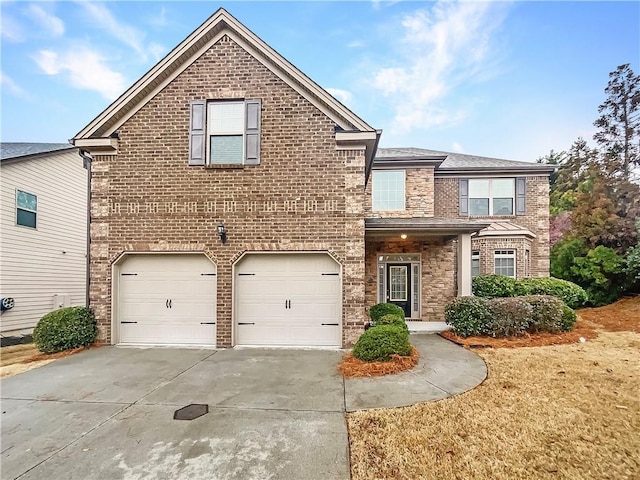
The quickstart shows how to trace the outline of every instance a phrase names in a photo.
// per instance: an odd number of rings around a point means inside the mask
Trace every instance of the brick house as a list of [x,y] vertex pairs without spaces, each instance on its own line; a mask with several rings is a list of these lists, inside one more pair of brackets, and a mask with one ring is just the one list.
[[410,320],[442,320],[443,305],[453,297],[470,293],[472,270],[484,273],[495,270],[516,276],[548,275],[548,166],[411,149],[377,149],[381,133],[346,108],[221,8],[72,139],[91,161],[90,303],[98,318],[101,340],[108,343],[154,344],[348,346],[363,332],[368,306],[386,298],[402,306]]

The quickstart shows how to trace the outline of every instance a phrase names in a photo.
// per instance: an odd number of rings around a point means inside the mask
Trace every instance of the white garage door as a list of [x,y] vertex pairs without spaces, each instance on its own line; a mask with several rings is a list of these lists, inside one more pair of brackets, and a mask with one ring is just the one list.
[[236,315],[236,345],[295,346],[341,346],[341,283],[339,266],[328,254],[252,254],[244,257],[236,268]]
[[129,255],[118,269],[118,305],[119,343],[142,344],[183,344],[216,345],[216,266],[203,255]]

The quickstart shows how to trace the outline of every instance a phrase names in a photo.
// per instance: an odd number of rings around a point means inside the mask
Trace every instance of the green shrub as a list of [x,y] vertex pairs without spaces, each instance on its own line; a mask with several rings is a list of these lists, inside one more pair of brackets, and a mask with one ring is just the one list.
[[587,294],[583,288],[576,284],[569,281],[556,278],[545,277],[543,278],[525,278],[517,281],[515,292],[517,296],[526,295],[551,295],[558,298],[572,308],[577,308],[585,304],[587,300]]
[[562,300],[554,296],[548,295],[527,295],[529,296],[518,297],[530,304],[532,309],[527,330],[530,333],[549,332],[554,333],[562,330],[562,324],[563,308],[566,306]]
[[403,314],[402,316],[395,314],[388,314],[383,316],[375,322],[375,326],[388,325],[395,325],[407,330],[408,332],[408,327],[406,323]]
[[405,317],[404,310],[400,307],[394,304],[388,303],[380,303],[375,305],[370,308],[370,317],[373,322],[377,322],[379,319],[388,314],[393,314],[401,316],[404,320]]
[[86,307],[67,307],[48,313],[42,317],[34,329],[33,338],[35,344],[43,353],[54,353],[91,344],[97,337],[97,327],[95,317],[92,310]]
[[510,298],[494,298],[489,303],[491,318],[487,328],[489,337],[500,337],[521,336],[527,331],[532,317],[533,307],[525,300],[520,297],[514,297]]
[[448,304],[445,309],[445,317],[446,323],[452,325],[452,331],[457,335],[464,337],[482,335],[486,335],[488,332],[487,327],[489,323],[491,316],[487,299],[475,297],[458,297]]
[[353,353],[354,357],[367,362],[380,361],[390,361],[392,354],[407,356],[411,354],[411,348],[408,331],[397,325],[380,325],[369,329],[362,334],[354,346]]
[[626,279],[625,270],[625,260],[611,248],[600,245],[587,252],[586,256],[575,258],[570,270],[571,274],[577,282],[585,286],[590,303],[595,306],[605,305],[613,302],[623,294]]
[[482,275],[473,278],[472,287],[472,291],[475,296],[488,298],[503,297],[511,297],[515,295],[516,281],[515,279],[502,275]]
[[560,327],[562,331],[569,331],[573,329],[577,320],[577,316],[573,309],[566,305],[563,305],[562,312],[561,325]]

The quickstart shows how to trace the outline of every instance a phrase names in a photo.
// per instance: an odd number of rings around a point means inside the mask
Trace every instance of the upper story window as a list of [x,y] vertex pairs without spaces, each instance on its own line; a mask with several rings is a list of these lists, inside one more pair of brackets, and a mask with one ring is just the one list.
[[220,101],[216,100],[196,100],[191,102],[190,111],[189,165],[259,165],[260,159],[261,100]]
[[210,102],[208,105],[207,117],[208,153],[209,163],[214,164],[242,164],[244,160],[245,107],[243,102]]
[[37,217],[37,196],[20,190],[16,190],[16,224],[22,226],[33,228],[36,229]]
[[469,214],[472,216],[494,216],[505,215],[514,215],[515,179],[511,178],[500,178],[498,179],[469,179]]
[[373,171],[372,180],[372,211],[397,211],[405,209],[405,170],[400,171]]

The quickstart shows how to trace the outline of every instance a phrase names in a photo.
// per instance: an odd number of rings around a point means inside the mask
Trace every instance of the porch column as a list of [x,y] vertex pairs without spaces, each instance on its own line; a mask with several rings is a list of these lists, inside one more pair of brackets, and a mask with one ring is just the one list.
[[468,233],[458,234],[457,268],[457,286],[458,296],[468,296],[472,295],[471,257],[471,235]]

